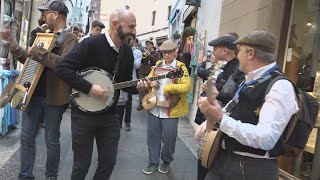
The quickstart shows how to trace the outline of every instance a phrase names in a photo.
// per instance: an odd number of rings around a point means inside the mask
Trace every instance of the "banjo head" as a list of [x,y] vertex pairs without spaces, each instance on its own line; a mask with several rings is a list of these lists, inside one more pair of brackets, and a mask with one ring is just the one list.
[[98,84],[108,91],[108,96],[105,98],[98,97],[83,93],[79,91],[74,90],[72,90],[77,92],[76,95],[71,96],[72,100],[79,109],[85,112],[92,112],[96,113],[105,110],[112,105],[114,101],[115,93],[113,83],[110,77],[109,73],[101,69],[95,68],[97,69],[91,69],[81,72],[80,75],[86,80],[92,84]]

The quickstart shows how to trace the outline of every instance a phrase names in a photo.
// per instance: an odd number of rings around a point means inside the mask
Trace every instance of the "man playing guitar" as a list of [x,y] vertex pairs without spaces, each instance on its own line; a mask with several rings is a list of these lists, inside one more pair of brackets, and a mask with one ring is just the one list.
[[[163,54],[164,60],[157,61],[155,69],[154,67],[148,76],[150,77],[159,72],[171,69],[179,68],[183,70],[183,76],[180,78],[176,78],[172,80],[164,80],[148,82],[146,81],[140,81],[137,86],[138,90],[142,91],[151,88],[156,94],[159,101],[157,103],[148,113],[148,120],[147,139],[149,154],[149,163],[147,167],[142,170],[146,174],[150,174],[154,171],[157,170],[162,173],[166,173],[169,171],[170,163],[174,160],[173,155],[175,151],[175,146],[177,134],[177,129],[179,117],[188,114],[188,104],[186,94],[191,90],[191,80],[189,76],[187,68],[185,64],[175,59],[176,44],[169,40],[166,40],[159,48]],[[160,165],[160,153],[162,162]],[[163,147],[161,149],[161,142],[163,143]],[[162,95],[158,92],[163,92]]]
[[265,31],[253,31],[243,38],[237,41],[238,45],[239,70],[246,73],[245,81],[236,92],[232,102],[237,102],[230,111],[230,116],[225,115],[215,96],[207,97],[200,97],[199,102],[199,107],[212,125],[217,127],[223,133],[222,137],[222,141],[219,147],[219,152],[211,167],[205,180],[218,180],[222,179],[227,180],[257,180],[277,180],[279,172],[277,161],[277,157],[283,153],[283,150],[279,139],[282,134],[292,115],[296,113],[299,109],[297,104],[295,92],[291,82],[284,79],[276,81],[271,87],[270,91],[265,95],[267,87],[276,76],[274,72],[279,70],[275,57],[276,39],[273,34]]
[[[231,37],[226,36],[222,36],[213,40],[209,42],[209,46],[213,46],[213,50],[212,52],[214,56],[216,62],[226,61],[227,63],[222,69],[222,74],[218,76],[218,78],[216,81],[217,87],[212,87],[214,92],[212,93],[216,95],[218,101],[223,105],[230,101],[239,85],[244,79],[244,74],[238,70],[239,61],[238,60],[235,53],[236,47],[235,40]],[[199,159],[198,166],[198,180],[203,180],[208,172],[207,168],[202,167]],[[203,122],[196,131],[195,135],[198,140],[201,136],[206,128],[206,123],[208,122]],[[207,88],[205,83],[203,86],[203,91],[206,92]],[[219,69],[218,63],[216,63],[214,69]]]

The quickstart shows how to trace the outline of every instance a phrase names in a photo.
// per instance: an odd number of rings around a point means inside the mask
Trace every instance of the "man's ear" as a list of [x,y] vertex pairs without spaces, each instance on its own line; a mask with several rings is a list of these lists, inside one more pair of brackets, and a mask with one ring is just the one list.
[[251,58],[253,58],[254,57],[256,53],[255,49],[251,48],[250,48],[248,52],[248,56]]
[[114,29],[118,29],[119,27],[119,23],[116,21],[112,21],[112,23],[111,23],[114,28]]
[[54,15],[53,16],[55,20],[57,20],[60,14],[56,11],[54,11]]

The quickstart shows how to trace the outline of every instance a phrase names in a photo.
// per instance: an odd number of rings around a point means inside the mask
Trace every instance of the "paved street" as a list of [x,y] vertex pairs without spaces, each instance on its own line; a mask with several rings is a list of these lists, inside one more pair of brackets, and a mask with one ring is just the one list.
[[[148,164],[148,153],[146,141],[146,135],[147,115],[146,111],[135,111],[136,104],[134,102],[132,118],[132,130],[128,132],[121,130],[121,136],[118,149],[117,163],[112,174],[111,180],[142,180],[146,179],[159,180],[196,180],[197,161],[195,155],[195,153],[197,144],[193,137],[193,129],[186,119],[181,119],[179,123],[179,137],[177,138],[176,151],[174,155],[175,159],[171,164],[171,169],[168,174],[162,174],[158,172],[155,172],[151,175],[144,175],[142,169]],[[20,166],[20,154],[19,129],[13,131],[5,137],[0,137],[0,180],[16,180]],[[68,110],[64,115],[61,127],[61,159],[59,175],[59,179],[64,180],[70,179],[72,164],[71,133],[70,130],[70,111]],[[46,150],[44,138],[44,129],[40,129],[37,139],[37,156],[34,171],[37,180],[44,180],[45,165],[46,159]],[[95,149],[94,152],[91,167],[86,179],[91,180],[97,165],[97,154]]]

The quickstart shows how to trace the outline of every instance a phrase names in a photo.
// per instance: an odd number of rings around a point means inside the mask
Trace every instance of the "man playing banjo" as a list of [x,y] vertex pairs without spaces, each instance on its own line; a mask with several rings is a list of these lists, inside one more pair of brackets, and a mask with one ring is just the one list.
[[[91,83],[76,72],[81,71],[87,68],[99,68],[104,71],[113,76],[113,82],[131,81],[132,77],[133,65],[134,60],[131,48],[127,43],[136,36],[136,20],[134,15],[130,12],[126,10],[117,10],[110,15],[108,33],[99,35],[85,39],[68,54],[56,68],[55,72],[73,88],[81,92],[100,99],[106,99],[114,93],[98,84]],[[92,180],[109,179],[112,173],[116,160],[117,150],[120,133],[118,117],[114,110],[114,103],[108,109],[99,113],[88,113],[83,110],[79,110],[76,106],[72,106],[71,113],[72,144],[74,154],[71,180],[84,180],[89,169],[91,162],[94,138],[96,140],[99,158],[98,167]],[[134,87],[123,90],[132,93],[137,93],[137,89]],[[100,82],[105,82],[105,79],[101,79]]]
[[[179,68],[183,70],[183,75],[181,78],[169,79],[165,79],[158,81],[153,81],[149,82],[145,81],[140,81],[137,88],[141,91],[151,87],[157,98],[157,104],[148,112],[148,118],[147,141],[149,153],[149,163],[147,167],[142,170],[146,174],[151,174],[153,171],[158,170],[162,173],[166,173],[169,171],[170,163],[174,160],[173,155],[175,151],[175,146],[177,134],[177,129],[179,117],[188,114],[188,104],[186,94],[191,90],[191,82],[186,65],[185,64],[175,59],[175,54],[176,44],[169,40],[166,40],[159,48],[163,54],[164,60],[157,61],[156,66],[153,68],[148,77],[161,74],[164,74],[172,69]],[[160,164],[160,152],[162,163]],[[163,146],[161,149],[161,142],[163,142]]]

